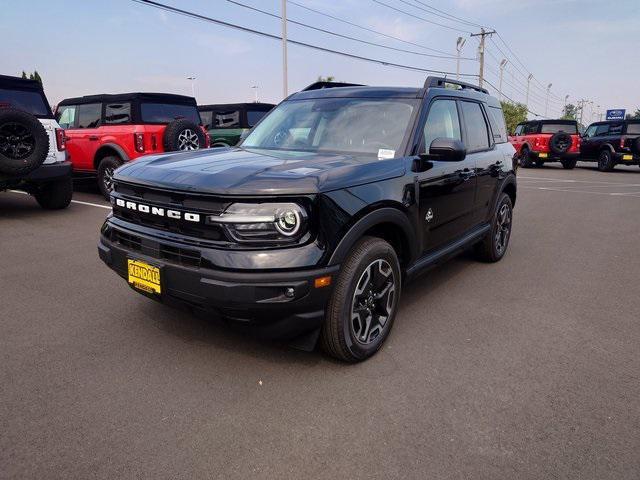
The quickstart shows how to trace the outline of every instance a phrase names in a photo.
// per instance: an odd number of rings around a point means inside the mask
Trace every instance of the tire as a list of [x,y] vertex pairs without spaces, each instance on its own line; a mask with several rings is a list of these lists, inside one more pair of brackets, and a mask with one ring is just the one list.
[[491,228],[490,232],[476,247],[476,254],[480,260],[493,263],[502,259],[507,252],[512,228],[513,212],[513,205],[511,199],[506,193],[502,193],[499,198],[491,223]]
[[197,150],[206,146],[206,141],[204,133],[200,127],[193,122],[185,119],[178,119],[168,124],[165,130],[163,138],[163,143],[165,151],[188,151]]
[[0,109],[0,173],[11,176],[23,176],[38,168],[45,160],[49,151],[49,136],[41,123],[35,116],[20,110],[10,108],[8,109]]
[[38,203],[43,209],[50,210],[55,210],[67,208],[72,200],[73,188],[71,176],[60,180],[44,184],[40,188],[34,195]]
[[524,168],[532,168],[533,166],[533,161],[530,154],[529,150],[526,148],[522,150],[520,157],[520,166]]
[[98,186],[101,193],[105,199],[109,200],[112,187],[112,179],[114,171],[123,164],[122,160],[116,156],[105,156],[100,162],[98,166],[97,172]]
[[535,164],[537,168],[542,168],[544,165],[544,161],[540,160],[536,160],[535,163]]
[[549,141],[549,147],[552,152],[557,155],[561,155],[567,152],[570,148],[573,142],[571,135],[565,132],[555,132],[552,136]]
[[632,143],[632,152],[636,154],[636,155],[640,155],[640,136],[634,139]]
[[[373,237],[363,237],[352,249],[340,272],[327,308],[326,318],[321,331],[320,343],[325,352],[336,359],[352,363],[362,361],[374,355],[381,347],[390,332],[396,315],[401,292],[401,278],[400,267],[396,253],[392,246],[384,240]],[[367,291],[369,287],[367,278],[373,278],[373,292]],[[355,309],[359,310],[357,314],[353,314]],[[365,319],[370,319],[368,325]],[[374,320],[376,324],[372,327]]]
[[575,159],[567,159],[561,160],[561,163],[564,169],[568,169],[569,170],[574,169],[577,163],[577,159],[573,158]]
[[608,172],[612,171],[615,165],[611,154],[609,150],[602,150],[598,157],[598,170],[604,172]]

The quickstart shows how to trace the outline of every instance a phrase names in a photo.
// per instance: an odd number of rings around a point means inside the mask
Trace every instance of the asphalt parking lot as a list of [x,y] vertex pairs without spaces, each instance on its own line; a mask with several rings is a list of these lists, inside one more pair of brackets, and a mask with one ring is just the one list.
[[96,247],[99,228],[109,209],[97,193],[85,187],[73,197],[78,201],[62,212],[43,212],[28,195],[0,192],[0,359],[0,478],[243,478],[598,479],[634,479],[640,477],[640,201],[640,167],[619,168],[605,175],[586,164],[570,172],[554,166],[521,171],[510,251],[502,262],[488,266],[463,255],[407,286],[397,321],[384,350],[366,363],[345,366],[317,353],[306,353],[242,337],[213,322],[159,305],[137,294],[98,260]]

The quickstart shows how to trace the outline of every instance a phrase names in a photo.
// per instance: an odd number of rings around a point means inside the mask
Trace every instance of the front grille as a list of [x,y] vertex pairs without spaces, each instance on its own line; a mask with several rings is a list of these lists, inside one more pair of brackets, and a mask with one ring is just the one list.
[[201,264],[201,256],[199,252],[195,250],[169,245],[157,241],[144,238],[124,232],[116,228],[111,228],[109,235],[111,241],[122,246],[127,249],[135,251],[150,257],[185,266],[200,268]]
[[112,201],[129,201],[151,207],[156,207],[165,212],[172,210],[178,212],[196,214],[200,216],[200,221],[196,222],[168,217],[121,207],[114,203],[113,208],[114,216],[127,222],[151,228],[195,238],[205,241],[227,243],[231,240],[227,238],[223,228],[219,225],[210,223],[205,220],[210,216],[219,215],[228,206],[229,202],[209,195],[196,194],[181,192],[171,192],[144,186],[116,183],[114,187],[114,196]]

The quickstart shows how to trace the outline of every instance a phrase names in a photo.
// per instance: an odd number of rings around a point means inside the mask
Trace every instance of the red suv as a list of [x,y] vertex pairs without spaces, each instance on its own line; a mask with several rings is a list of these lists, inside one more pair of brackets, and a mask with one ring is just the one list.
[[113,171],[124,163],[144,155],[179,150],[194,150],[209,146],[209,139],[203,127],[195,98],[180,95],[151,93],[130,93],[111,95],[95,95],[63,100],[56,109],[56,118],[65,131],[68,158],[72,164],[74,173],[85,174],[97,174],[99,188],[107,199],[111,191]]
[[544,163],[560,161],[564,169],[574,169],[580,154],[580,143],[581,139],[578,130],[577,122],[570,120],[535,120],[518,124],[513,135],[509,137],[509,141],[514,147],[522,167],[529,168],[535,165],[541,167]]

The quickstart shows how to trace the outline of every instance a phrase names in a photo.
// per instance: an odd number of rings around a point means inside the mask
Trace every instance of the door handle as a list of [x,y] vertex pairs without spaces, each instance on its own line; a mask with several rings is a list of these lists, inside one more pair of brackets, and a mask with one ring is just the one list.
[[470,169],[466,168],[464,170],[460,171],[459,172],[459,177],[464,181],[468,181],[472,176],[473,178],[474,174]]
[[98,141],[99,139],[99,137],[97,136],[90,136],[87,138],[91,141]]

